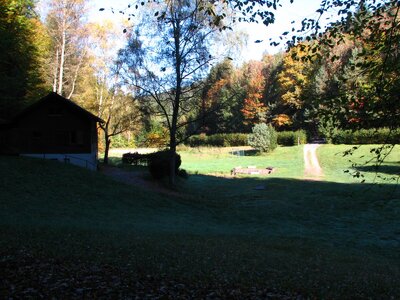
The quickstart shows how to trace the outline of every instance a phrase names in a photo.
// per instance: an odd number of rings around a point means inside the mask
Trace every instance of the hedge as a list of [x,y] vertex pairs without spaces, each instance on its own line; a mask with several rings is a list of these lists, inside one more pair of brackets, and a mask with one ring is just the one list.
[[307,142],[307,136],[305,131],[303,130],[300,130],[296,131],[286,131],[278,132],[278,144],[284,146],[291,146],[298,145],[298,143],[302,144],[306,144]]
[[337,130],[332,137],[332,143],[335,144],[382,144],[387,143],[400,144],[400,128],[390,131],[390,128],[381,128],[379,129],[362,129],[354,131],[350,130]]
[[216,134],[208,136],[204,134],[196,135],[190,137],[186,143],[187,146],[194,147],[205,146],[224,147],[243,146],[247,146],[247,134],[239,133],[230,133],[228,134]]
[[[336,129],[331,139],[333,144],[378,144],[389,143],[400,144],[400,128],[392,131],[392,132],[387,128],[381,128],[379,129],[361,129],[356,131]],[[248,134],[240,133],[230,133],[228,134],[216,134],[208,136],[204,134],[197,135],[190,137],[186,143],[187,146],[194,147],[204,146],[223,147],[244,146],[248,146]],[[284,146],[290,146],[297,145],[299,140],[300,144],[307,144],[307,136],[305,130],[300,130],[296,131],[286,131],[278,132],[278,144]]]
[[[203,134],[191,136],[185,144],[191,147],[207,146],[220,147],[247,146],[248,144],[248,134],[242,133],[229,133],[225,134],[217,134],[206,136],[208,135]],[[289,146],[297,145],[299,140],[301,145],[307,143],[307,136],[305,130],[299,130],[294,132],[288,131],[278,132],[278,145]]]

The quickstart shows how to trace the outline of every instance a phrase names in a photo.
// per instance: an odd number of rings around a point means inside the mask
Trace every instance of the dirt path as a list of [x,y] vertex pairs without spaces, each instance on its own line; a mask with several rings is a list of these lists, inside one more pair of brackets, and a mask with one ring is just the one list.
[[148,179],[148,180],[144,178],[145,174],[146,173],[138,171],[138,172],[124,170],[113,166],[107,166],[103,165],[100,169],[100,172],[112,178],[117,181],[130,185],[136,186],[159,193],[171,196],[182,198],[190,198],[190,196],[167,188],[161,183]]
[[304,177],[307,178],[316,180],[320,180],[323,176],[322,167],[321,169],[316,153],[316,149],[321,145],[317,144],[306,144],[303,151],[304,155]]
[[112,166],[102,165],[100,169],[100,172],[106,175],[111,177],[115,180],[121,182],[132,185],[142,186],[148,188],[153,188],[151,184],[152,183],[147,181],[143,178],[143,174],[142,172],[138,172],[128,171]]

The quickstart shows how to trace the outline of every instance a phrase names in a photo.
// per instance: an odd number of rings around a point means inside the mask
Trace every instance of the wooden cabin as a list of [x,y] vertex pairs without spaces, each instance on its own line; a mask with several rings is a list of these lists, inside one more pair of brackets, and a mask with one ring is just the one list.
[[97,133],[97,122],[102,122],[102,120],[73,102],[61,96],[56,93],[52,92],[27,108],[10,120],[0,124],[0,153],[2,154],[26,156],[58,160],[65,163],[69,163],[87,168],[93,170],[97,169],[98,136]]

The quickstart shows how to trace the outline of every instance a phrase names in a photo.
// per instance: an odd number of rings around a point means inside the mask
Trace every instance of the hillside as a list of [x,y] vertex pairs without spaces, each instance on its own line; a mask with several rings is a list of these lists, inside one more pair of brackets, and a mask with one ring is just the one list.
[[[329,298],[378,296],[387,297],[400,295],[398,281],[400,277],[399,254],[399,191],[393,191],[393,184],[376,188],[366,185],[309,181],[280,178],[245,178],[233,179],[200,175],[192,175],[181,189],[181,197],[166,196],[149,190],[116,182],[100,174],[55,162],[13,157],[0,157],[1,195],[0,228],[0,269],[4,271],[4,280],[0,287],[0,295],[13,297],[62,295],[95,297],[106,296],[126,297],[130,295],[167,295],[171,297],[205,297],[210,293],[229,298],[233,289],[237,299],[274,293],[280,297],[313,296],[324,296]],[[259,184],[265,184],[265,190],[254,190]]]

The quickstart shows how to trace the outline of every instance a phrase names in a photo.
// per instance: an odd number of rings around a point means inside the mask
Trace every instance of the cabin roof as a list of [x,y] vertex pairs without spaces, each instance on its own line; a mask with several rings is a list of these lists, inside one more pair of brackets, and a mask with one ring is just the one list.
[[55,92],[51,92],[51,93],[32,104],[20,112],[11,119],[9,123],[11,123],[19,120],[32,111],[37,108],[44,105],[48,105],[48,103],[52,103],[57,102],[69,107],[89,119],[99,122],[103,123],[104,121],[90,112],[80,106],[72,101],[63,97]]

